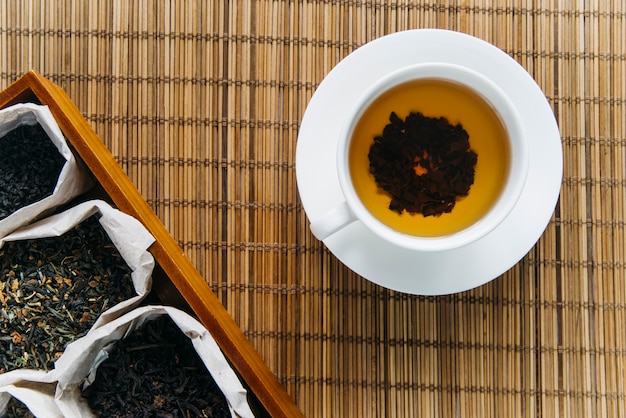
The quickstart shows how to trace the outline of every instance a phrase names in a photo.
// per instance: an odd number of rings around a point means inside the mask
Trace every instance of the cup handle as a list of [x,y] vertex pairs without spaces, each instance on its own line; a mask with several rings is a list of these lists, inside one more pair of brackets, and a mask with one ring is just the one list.
[[310,227],[311,231],[316,238],[320,240],[323,240],[356,220],[355,216],[345,201],[326,212],[320,219],[311,222]]

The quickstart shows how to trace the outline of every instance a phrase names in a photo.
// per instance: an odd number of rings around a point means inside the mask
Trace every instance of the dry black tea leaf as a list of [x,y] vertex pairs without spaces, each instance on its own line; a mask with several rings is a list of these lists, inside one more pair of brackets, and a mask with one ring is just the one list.
[[88,332],[102,313],[120,302],[130,299],[136,294],[132,281],[130,269],[100,224],[95,214],[59,237],[6,242],[0,250],[0,374],[16,369],[23,368],[50,370],[67,345]]
[[62,169],[66,161],[40,125],[22,125],[7,133],[4,137],[0,138],[0,161],[2,161],[2,168],[0,172],[0,220],[7,217],[20,208],[25,207],[52,195]]
[[476,153],[470,149],[469,136],[460,124],[452,125],[443,117],[427,117],[418,112],[411,112],[404,121],[392,112],[389,119],[390,123],[386,125],[381,136],[377,136],[369,151],[370,171],[373,175],[378,186],[391,196],[390,209],[399,212],[420,213],[426,216],[435,216],[452,211],[457,198],[467,195],[473,182],[477,157]]
[[82,392],[93,412],[100,417],[223,417],[230,417],[227,401],[194,348],[191,342],[166,314],[146,323],[115,344],[108,357],[98,368],[94,382]]

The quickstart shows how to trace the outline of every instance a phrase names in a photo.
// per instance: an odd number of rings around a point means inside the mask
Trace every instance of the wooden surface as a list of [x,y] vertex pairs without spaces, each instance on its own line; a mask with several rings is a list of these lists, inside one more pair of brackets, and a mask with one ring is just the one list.
[[96,180],[94,191],[123,211],[139,220],[156,239],[149,249],[156,261],[153,290],[160,303],[170,305],[187,310],[196,315],[208,329],[246,385],[260,404],[259,413],[275,417],[281,416],[288,417],[300,416],[301,413],[220,302],[171,236],[107,149],[66,94],[58,86],[31,70],[0,93],[0,109],[18,103],[31,102],[48,106],[64,135]]
[[[191,261],[271,371],[305,416],[546,416],[626,417],[626,199],[626,7],[623,1],[503,1],[469,0],[390,2],[348,1],[279,1],[94,2],[33,0],[16,2],[0,1],[0,88],[4,88],[32,68],[63,88]],[[534,77],[552,105],[561,132],[564,157],[564,178],[555,214],[539,242],[516,266],[489,284],[463,293],[440,297],[407,296],[375,286],[345,268],[308,232],[308,222],[298,198],[294,164],[298,127],[305,109],[317,86],[338,61],[365,42],[397,30],[432,27],[461,31],[489,41],[511,55]]]

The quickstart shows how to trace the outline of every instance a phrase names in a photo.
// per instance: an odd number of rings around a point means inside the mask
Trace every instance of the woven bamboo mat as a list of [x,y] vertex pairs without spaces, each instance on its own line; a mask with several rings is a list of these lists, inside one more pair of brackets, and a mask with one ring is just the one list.
[[[626,7],[622,0],[571,1],[423,0],[388,2],[318,0],[111,2],[0,0],[0,88],[4,88],[28,70],[33,68],[65,89],[220,299],[306,416],[463,416],[588,416],[611,417],[626,416]],[[553,109],[561,131],[564,154],[564,176],[559,203],[543,237],[521,262],[491,283],[464,293],[440,297],[407,296],[373,285],[345,268],[310,234],[296,186],[294,162],[298,127],[307,104],[322,79],[343,57],[367,41],[395,31],[424,27],[444,28],[469,33],[497,45],[524,66],[543,89]]]

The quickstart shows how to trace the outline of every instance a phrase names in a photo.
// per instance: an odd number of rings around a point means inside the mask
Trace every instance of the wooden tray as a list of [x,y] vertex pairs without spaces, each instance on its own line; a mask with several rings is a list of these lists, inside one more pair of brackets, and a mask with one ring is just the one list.
[[153,280],[153,293],[161,303],[180,308],[195,314],[213,336],[249,391],[253,408],[258,415],[268,415],[274,417],[294,417],[303,416],[283,387],[266,365],[235,322],[159,219],[71,100],[61,88],[34,71],[30,71],[0,93],[0,109],[14,104],[28,102],[47,105],[69,143],[84,162],[98,182],[94,195],[109,201],[120,210],[138,219],[152,233],[156,240],[149,250],[154,256],[156,263]]

